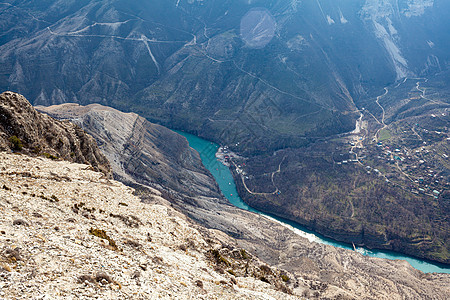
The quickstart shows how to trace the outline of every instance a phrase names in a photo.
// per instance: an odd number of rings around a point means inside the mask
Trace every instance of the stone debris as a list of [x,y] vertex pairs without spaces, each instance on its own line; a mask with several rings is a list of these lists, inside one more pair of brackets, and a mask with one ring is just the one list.
[[[280,291],[279,283],[270,284],[261,278],[241,276],[228,267],[243,259],[245,252],[230,258],[222,256],[226,251],[213,249],[209,240],[185,219],[180,217],[169,207],[159,204],[144,204],[133,194],[134,190],[116,181],[110,180],[101,173],[93,171],[86,165],[0,152],[0,159],[0,279],[0,299],[226,299],[298,299],[288,288]],[[281,273],[266,266],[260,269],[273,277]],[[244,268],[237,268],[236,272],[243,272]],[[252,264],[259,263],[252,259]]]

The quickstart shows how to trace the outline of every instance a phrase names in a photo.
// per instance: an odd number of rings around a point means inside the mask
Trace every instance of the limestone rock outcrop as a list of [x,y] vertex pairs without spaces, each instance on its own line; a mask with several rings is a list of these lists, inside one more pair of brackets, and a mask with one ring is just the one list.
[[8,150],[21,151],[28,154],[41,155],[54,159],[62,159],[73,162],[89,164],[96,170],[101,171],[108,176],[112,175],[109,162],[99,149],[94,139],[78,126],[70,122],[64,122],[58,121],[44,114],[37,112],[29,102],[22,95],[11,92],[5,92],[0,95],[0,150]]

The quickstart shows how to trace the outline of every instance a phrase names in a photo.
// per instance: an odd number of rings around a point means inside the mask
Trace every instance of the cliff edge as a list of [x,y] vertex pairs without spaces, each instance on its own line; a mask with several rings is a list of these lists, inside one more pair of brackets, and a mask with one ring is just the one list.
[[14,151],[34,155],[41,155],[53,159],[62,159],[73,162],[88,164],[92,166],[94,170],[101,171],[109,177],[111,177],[112,173],[110,165],[107,159],[100,151],[94,139],[78,126],[70,122],[62,121],[58,121],[44,114],[37,112],[24,96],[11,92],[5,92],[0,95],[0,150]]

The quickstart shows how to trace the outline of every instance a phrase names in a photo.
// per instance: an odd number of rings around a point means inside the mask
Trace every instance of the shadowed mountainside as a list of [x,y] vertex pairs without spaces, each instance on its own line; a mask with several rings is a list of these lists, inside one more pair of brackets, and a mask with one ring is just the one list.
[[288,0],[226,1],[155,1],[130,3],[124,0],[106,1],[88,1],[55,0],[0,4],[2,35],[0,41],[0,88],[19,91],[35,105],[48,105],[73,102],[85,105],[94,102],[138,113],[149,120],[197,134],[210,140],[227,144],[241,143],[236,148],[248,154],[261,153],[281,148],[302,146],[316,139],[352,130],[358,115],[359,102],[376,90],[407,76],[426,76],[447,69],[449,40],[448,2],[444,0],[384,1],[292,1]]

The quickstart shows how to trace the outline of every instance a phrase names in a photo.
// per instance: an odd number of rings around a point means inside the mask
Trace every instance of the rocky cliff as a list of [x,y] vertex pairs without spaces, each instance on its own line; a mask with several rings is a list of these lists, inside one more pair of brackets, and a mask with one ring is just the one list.
[[21,95],[11,92],[5,92],[0,95],[0,149],[4,151],[9,150],[31,154],[44,156],[55,159],[62,159],[74,162],[89,164],[96,170],[102,171],[108,176],[112,175],[109,162],[106,158],[100,151],[94,139],[83,131],[80,127],[68,122],[64,122],[58,121],[44,114],[37,112],[29,102]]
[[96,104],[85,106],[77,104],[63,104],[49,107],[37,106],[36,110],[44,112],[58,119],[70,120],[80,126],[96,139],[101,150],[111,163],[114,174],[117,179],[129,183],[137,183],[181,194],[188,197],[193,196],[203,196],[220,197],[220,191],[207,170],[202,166],[200,158],[197,152],[189,147],[185,138],[162,126],[151,123],[134,113],[124,113],[109,107]]

